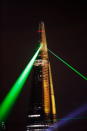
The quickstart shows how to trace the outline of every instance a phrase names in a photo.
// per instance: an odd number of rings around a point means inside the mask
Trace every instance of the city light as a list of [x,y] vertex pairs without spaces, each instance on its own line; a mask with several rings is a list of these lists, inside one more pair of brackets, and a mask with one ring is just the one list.
[[54,53],[50,50],[48,49],[51,54],[53,55],[59,60],[72,70],[81,77],[85,80],[87,80],[87,77],[86,77],[78,71],[68,63],[60,57]]
[[40,44],[40,46],[34,55],[25,68],[16,81],[7,95],[0,105],[0,121],[5,121],[11,110],[11,109],[13,106],[16,100],[22,89],[22,88],[26,81],[30,73],[36,58],[37,58],[39,52],[42,47],[42,44]]

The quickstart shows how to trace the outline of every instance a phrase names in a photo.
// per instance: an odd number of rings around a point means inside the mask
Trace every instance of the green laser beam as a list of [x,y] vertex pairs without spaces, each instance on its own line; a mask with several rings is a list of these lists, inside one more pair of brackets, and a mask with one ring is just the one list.
[[42,44],[40,44],[40,46],[30,61],[25,68],[16,81],[7,95],[3,101],[0,106],[0,121],[5,121],[7,117],[10,112],[10,111],[16,100],[21,91],[21,90],[27,79],[30,73],[33,66],[34,62],[37,57],[39,52],[42,47]]
[[85,80],[87,80],[87,77],[86,77],[78,71],[68,63],[60,57],[54,53],[49,49],[48,49],[51,54],[55,56],[55,57],[67,66],[77,74]]

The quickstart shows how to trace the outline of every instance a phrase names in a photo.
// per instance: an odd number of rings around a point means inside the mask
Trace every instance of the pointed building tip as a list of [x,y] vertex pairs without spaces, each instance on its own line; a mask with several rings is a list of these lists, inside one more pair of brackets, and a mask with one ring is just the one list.
[[40,27],[44,28],[44,22],[42,20],[39,24]]
[[46,44],[46,40],[45,29],[44,22],[42,20],[39,24],[39,28],[37,32],[38,32],[39,37],[40,41],[40,43]]
[[39,23],[42,25],[44,25],[44,22],[42,21]]
[[41,20],[41,25],[45,26],[44,25],[44,22],[42,21]]
[[39,24],[39,28],[38,32],[44,32],[45,31],[44,22],[42,20]]

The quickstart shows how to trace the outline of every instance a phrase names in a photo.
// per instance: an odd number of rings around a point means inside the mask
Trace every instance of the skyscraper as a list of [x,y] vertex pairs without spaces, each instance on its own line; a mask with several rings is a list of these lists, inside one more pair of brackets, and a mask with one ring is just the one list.
[[29,109],[27,117],[27,131],[38,131],[46,129],[55,122],[56,122],[56,112],[55,99],[53,87],[52,78],[51,69],[48,54],[46,38],[44,24],[42,21],[39,25],[38,36],[39,34],[39,43],[42,44],[42,48],[34,64],[33,71],[32,81],[31,88],[31,93],[30,91],[31,97],[30,95]]

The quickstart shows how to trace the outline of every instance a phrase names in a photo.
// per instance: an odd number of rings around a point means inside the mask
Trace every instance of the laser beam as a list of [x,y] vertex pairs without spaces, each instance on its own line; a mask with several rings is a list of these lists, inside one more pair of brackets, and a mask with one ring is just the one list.
[[72,66],[60,57],[53,52],[49,49],[48,49],[51,54],[53,55],[59,60],[72,70],[81,77],[85,80],[87,80],[87,77],[86,77],[78,71]]
[[3,101],[0,106],[0,121],[5,121],[7,117],[10,112],[10,111],[14,104],[17,98],[20,93],[22,88],[26,81],[30,73],[33,66],[34,62],[37,57],[39,52],[42,47],[42,45],[41,43],[38,49],[30,61],[20,75],[16,81],[7,95]]
[[64,118],[57,122],[51,126],[46,130],[44,131],[52,131],[59,128],[60,127],[61,127],[69,123],[70,122],[72,122],[70,121],[76,118],[76,117],[87,111],[87,104],[84,104],[84,105],[80,107],[68,115]]

